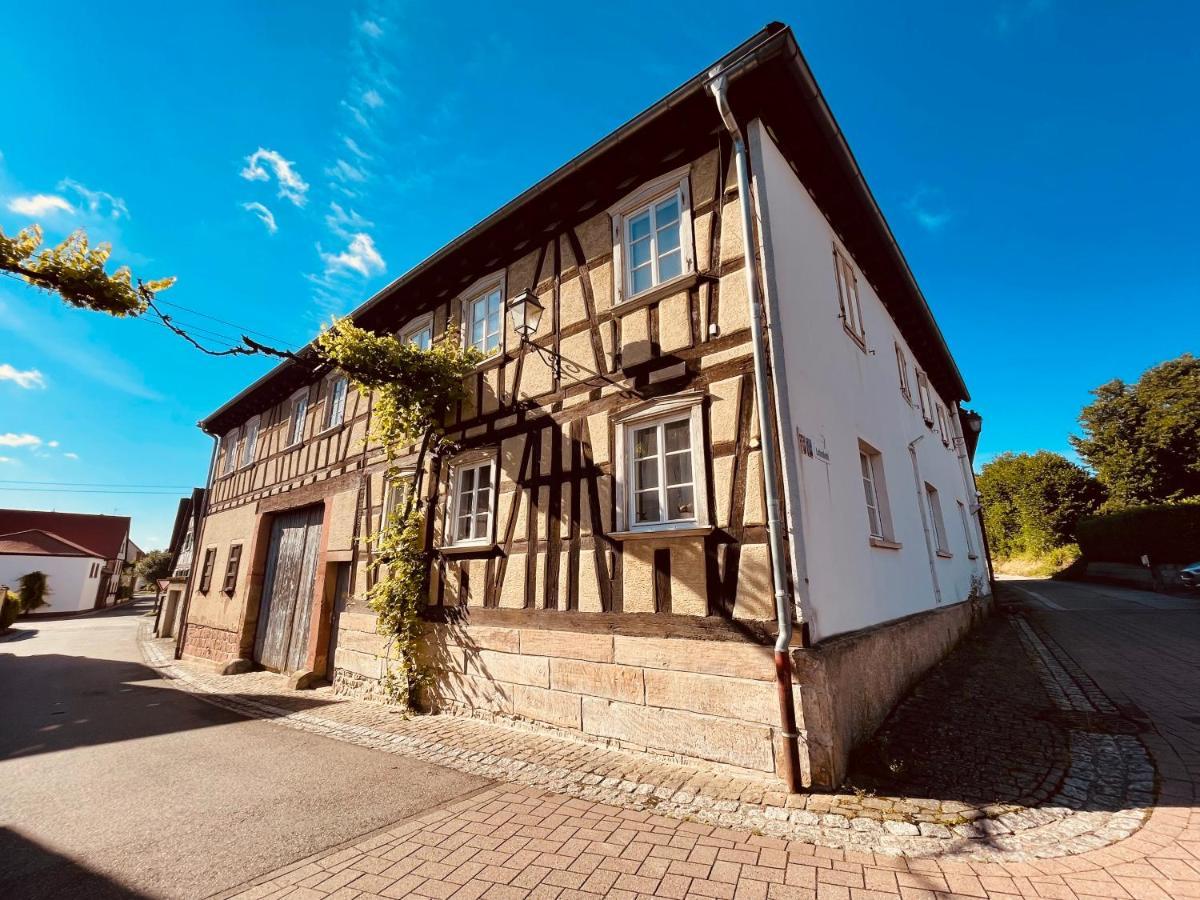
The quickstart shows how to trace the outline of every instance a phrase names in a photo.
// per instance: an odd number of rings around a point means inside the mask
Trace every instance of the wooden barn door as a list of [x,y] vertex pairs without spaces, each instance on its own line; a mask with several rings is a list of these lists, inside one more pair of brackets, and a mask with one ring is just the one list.
[[256,634],[256,659],[264,666],[275,671],[288,672],[303,668],[306,660],[308,636],[313,600],[323,512],[320,506],[278,515],[273,521]]

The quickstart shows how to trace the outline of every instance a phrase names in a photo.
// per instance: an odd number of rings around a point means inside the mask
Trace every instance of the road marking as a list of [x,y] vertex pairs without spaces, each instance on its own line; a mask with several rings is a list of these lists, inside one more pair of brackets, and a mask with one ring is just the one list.
[[1069,609],[1058,604],[1039,593],[1027,588],[1014,584],[1010,581],[1006,581],[1018,590],[1024,592],[1040,602],[1050,609],[1060,611],[1070,611]]

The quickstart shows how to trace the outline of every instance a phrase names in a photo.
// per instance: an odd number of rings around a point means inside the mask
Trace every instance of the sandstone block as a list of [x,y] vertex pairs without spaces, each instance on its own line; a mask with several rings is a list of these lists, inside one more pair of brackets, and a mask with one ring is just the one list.
[[582,707],[584,733],[619,740],[645,747],[761,771],[774,772],[774,759],[770,727],[739,722],[681,711],[626,704],[598,698],[584,697]]
[[578,731],[581,727],[581,697],[575,694],[543,689],[526,685],[516,685],[513,690],[513,714],[538,721],[545,722]]
[[703,714],[771,725],[777,724],[779,717],[777,694],[773,683],[763,681],[653,669],[646,669],[644,673],[646,693],[645,705],[692,711]]
[[545,687],[549,687],[549,667],[547,657],[529,657],[487,650],[475,652],[467,651],[467,670],[469,674],[500,682]]
[[753,644],[728,641],[705,641],[671,638],[649,638],[616,635],[614,639],[614,661],[619,664],[734,677],[765,681],[774,679],[774,661],[772,648]]
[[775,614],[769,556],[769,550],[765,544],[751,544],[742,546],[734,613],[735,618],[765,620],[775,619]]
[[606,664],[570,659],[551,659],[550,664],[550,682],[553,689],[637,704],[644,702],[643,670],[639,668]]
[[534,629],[521,629],[520,634],[520,652],[525,655],[559,657],[600,662],[611,662],[613,658],[613,635]]
[[507,653],[518,653],[520,648],[519,632],[515,629],[491,626],[472,625],[468,626],[447,626],[448,637],[459,645],[470,650],[494,650]]
[[512,686],[462,673],[447,673],[438,677],[427,691],[436,709],[448,703],[458,703],[474,709],[491,711],[498,714],[513,715]]

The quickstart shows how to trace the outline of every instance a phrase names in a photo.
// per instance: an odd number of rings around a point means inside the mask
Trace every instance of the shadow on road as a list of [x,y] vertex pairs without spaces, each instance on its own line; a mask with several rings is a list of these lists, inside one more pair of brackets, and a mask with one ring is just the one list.
[[147,895],[137,892],[34,841],[9,828],[0,827],[0,896],[12,900],[40,900],[52,898],[86,898],[90,900],[135,900],[142,898],[150,899]]
[[[10,759],[245,721],[243,717],[178,691],[163,682],[156,671],[141,663],[58,654],[22,655],[0,652],[0,723],[0,760]],[[216,694],[219,699],[270,704],[279,698],[254,694]],[[316,698],[288,698],[289,711],[325,706],[332,702]],[[270,718],[269,712],[260,710],[256,716]]]

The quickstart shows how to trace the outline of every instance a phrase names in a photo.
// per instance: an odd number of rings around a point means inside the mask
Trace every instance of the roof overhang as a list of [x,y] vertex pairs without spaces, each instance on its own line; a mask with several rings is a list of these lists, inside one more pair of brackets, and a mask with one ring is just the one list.
[[[967,389],[928,306],[789,28],[773,22],[740,46],[393,281],[350,314],[357,325],[374,330],[392,330],[455,295],[483,272],[491,271],[548,240],[557,231],[597,214],[614,197],[660,172],[664,166],[710,150],[722,126],[707,87],[714,69],[726,71],[731,105],[743,123],[759,117],[801,180],[809,189],[885,303],[940,395],[948,401],[969,399]],[[313,366],[285,360],[199,423],[208,434],[221,435],[248,417],[281,401],[313,378]],[[311,344],[299,353],[300,358],[317,362]]]

